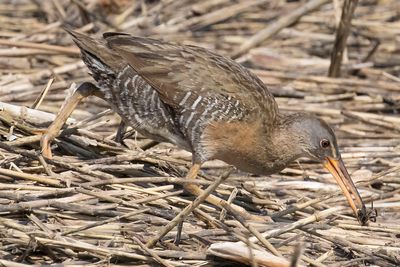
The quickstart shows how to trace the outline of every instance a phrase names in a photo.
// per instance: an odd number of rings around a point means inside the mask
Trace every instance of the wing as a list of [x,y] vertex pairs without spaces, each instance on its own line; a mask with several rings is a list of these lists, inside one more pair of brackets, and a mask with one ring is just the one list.
[[234,61],[202,48],[194,46],[177,45],[148,38],[135,37],[113,33],[103,35],[109,47],[121,55],[131,66],[141,76],[158,91],[162,100],[178,112],[184,110],[197,108],[207,113],[206,105],[214,105],[214,109],[229,107],[229,112],[245,113],[246,117],[252,117],[261,113],[271,122],[275,120],[277,113],[277,105],[272,95],[259,78]]

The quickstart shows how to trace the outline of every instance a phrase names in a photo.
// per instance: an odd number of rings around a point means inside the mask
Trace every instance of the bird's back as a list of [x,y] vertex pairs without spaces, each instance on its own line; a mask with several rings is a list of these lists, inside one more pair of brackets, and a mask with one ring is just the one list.
[[[203,161],[216,157],[229,162],[235,155],[230,152],[237,142],[243,141],[240,132],[246,131],[245,127],[262,127],[272,125],[276,120],[278,111],[273,96],[256,76],[234,61],[199,47],[191,46],[177,45],[149,38],[135,37],[126,34],[112,33],[105,33],[102,39],[98,40],[69,30],[82,52],[83,61],[88,65],[106,100],[127,123],[146,136],[159,141],[167,141],[193,152],[195,161]],[[229,135],[225,129],[229,129],[234,135]],[[221,131],[228,134],[221,135]]]
[[82,59],[90,71],[90,74],[96,82],[98,88],[101,92],[105,101],[109,103],[113,110],[119,114],[124,122],[145,136],[154,140],[162,142],[170,142],[190,151],[190,146],[176,126],[170,109],[160,99],[157,91],[152,88],[120,55],[108,47],[103,38],[96,39],[74,31],[66,29],[71,35],[74,41],[81,50]]

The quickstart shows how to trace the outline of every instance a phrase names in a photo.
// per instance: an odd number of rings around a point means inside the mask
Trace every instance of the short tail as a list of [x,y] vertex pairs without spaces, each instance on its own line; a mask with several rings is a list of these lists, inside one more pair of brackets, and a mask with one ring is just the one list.
[[80,49],[87,52],[94,54],[96,50],[100,49],[98,48],[105,46],[93,38],[86,35],[73,30],[69,27],[64,27],[64,30],[69,33],[72,37],[73,40]]
[[[102,64],[112,68],[116,68],[120,65],[121,59],[119,55],[111,49],[107,47],[106,42],[102,39],[96,39],[87,35],[78,32],[73,30],[68,26],[64,26],[64,30],[71,35],[73,40],[80,49],[83,58],[86,64],[90,62],[97,61]],[[89,59],[88,62],[84,59]]]

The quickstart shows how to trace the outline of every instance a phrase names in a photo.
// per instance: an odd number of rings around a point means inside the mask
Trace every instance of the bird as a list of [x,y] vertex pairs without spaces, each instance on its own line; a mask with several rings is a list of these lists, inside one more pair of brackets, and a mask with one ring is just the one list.
[[[365,205],[342,160],[334,131],[325,121],[311,114],[305,113],[282,114],[272,94],[261,80],[249,70],[232,59],[198,46],[177,44],[151,38],[134,36],[125,33],[111,32],[103,33],[102,37],[94,37],[65,28],[81,51],[82,58],[95,82],[84,82],[73,93],[41,138],[42,154],[49,159],[52,155],[50,145],[61,129],[66,120],[81,100],[92,95],[103,98],[121,118],[123,123],[130,126],[144,136],[159,142],[168,142],[192,153],[192,164],[186,176],[187,179],[195,179],[203,163],[213,159],[219,159],[243,171],[258,175],[269,175],[283,170],[288,164],[301,157],[306,157],[321,162],[336,180],[360,224],[364,225],[369,221]],[[203,191],[200,187],[188,182],[184,188],[198,197]],[[215,205],[220,205],[222,200],[217,196],[210,194],[205,201]],[[246,219],[253,217],[242,208],[234,206]]]

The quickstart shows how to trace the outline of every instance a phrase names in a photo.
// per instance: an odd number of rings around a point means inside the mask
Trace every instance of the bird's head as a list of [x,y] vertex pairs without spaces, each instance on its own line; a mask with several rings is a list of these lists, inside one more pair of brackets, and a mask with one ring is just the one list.
[[368,220],[365,206],[343,162],[338,148],[336,136],[333,131],[326,122],[312,115],[300,113],[289,117],[288,125],[292,135],[296,140],[297,149],[302,152],[302,155],[321,162],[324,166],[334,177],[346,197],[349,204],[353,210],[361,224],[365,225]]

